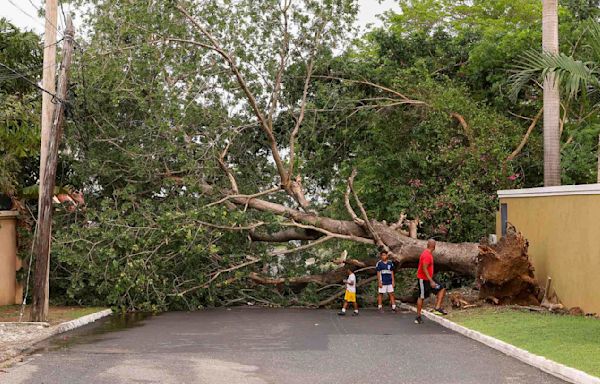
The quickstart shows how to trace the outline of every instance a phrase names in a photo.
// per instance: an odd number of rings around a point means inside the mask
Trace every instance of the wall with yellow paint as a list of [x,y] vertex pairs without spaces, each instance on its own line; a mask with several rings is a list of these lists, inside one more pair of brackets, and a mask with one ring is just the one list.
[[[542,288],[548,276],[552,277],[552,285],[562,303],[568,307],[580,306],[586,312],[600,313],[600,183],[595,185],[554,187],[507,191],[499,191],[500,203],[507,204],[507,221],[515,226],[529,240],[529,254],[535,269],[535,275]],[[501,235],[500,215],[497,215],[497,235]]]
[[17,212],[11,211],[0,211],[0,305],[21,304],[21,290],[16,281],[16,271],[21,266],[17,259],[16,224]]

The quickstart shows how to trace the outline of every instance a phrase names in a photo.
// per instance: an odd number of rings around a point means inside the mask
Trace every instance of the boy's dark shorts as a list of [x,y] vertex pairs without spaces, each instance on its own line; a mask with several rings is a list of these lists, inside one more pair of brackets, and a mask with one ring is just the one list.
[[430,283],[428,280],[418,279],[419,298],[425,299],[429,297],[432,293],[435,294],[439,293],[441,290],[445,288],[442,284],[437,283],[437,287],[433,288],[432,288]]

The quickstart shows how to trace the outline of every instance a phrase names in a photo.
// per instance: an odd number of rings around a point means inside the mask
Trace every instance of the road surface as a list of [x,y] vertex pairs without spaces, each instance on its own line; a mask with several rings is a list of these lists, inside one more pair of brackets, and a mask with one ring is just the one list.
[[13,384],[143,383],[260,384],[270,383],[303,384],[367,383],[372,384],[423,383],[504,383],[551,384],[564,382],[478,343],[430,322],[420,325],[414,324],[411,313],[381,314],[366,309],[357,317],[339,317],[331,310],[236,308],[205,310],[191,313],[175,312],[152,316],[124,328],[117,317],[59,337],[42,345],[22,362],[0,373],[0,383]]

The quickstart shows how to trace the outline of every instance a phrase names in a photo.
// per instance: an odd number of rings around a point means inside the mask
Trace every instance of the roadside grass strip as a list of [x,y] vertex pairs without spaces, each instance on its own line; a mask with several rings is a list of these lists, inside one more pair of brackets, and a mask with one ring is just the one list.
[[489,308],[484,308],[471,311],[455,312],[447,318],[466,327],[506,342],[529,352],[582,371],[594,376],[600,377],[600,320],[596,318],[531,312],[522,310]]
[[[438,316],[426,310],[423,311],[423,316],[447,328],[486,345],[503,353],[569,382],[579,384],[600,384],[600,319],[562,315],[525,312],[506,308],[480,308],[461,312],[455,311],[446,317]],[[416,312],[415,306],[406,305],[411,311]]]

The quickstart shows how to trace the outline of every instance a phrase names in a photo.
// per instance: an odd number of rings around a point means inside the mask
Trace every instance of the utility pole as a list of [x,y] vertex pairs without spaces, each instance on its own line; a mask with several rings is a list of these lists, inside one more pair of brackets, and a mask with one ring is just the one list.
[[[48,92],[54,94],[56,90],[56,56],[58,15],[57,4],[57,0],[46,0],[45,9],[45,21],[44,44],[43,61],[42,88],[48,91],[42,93],[41,135],[40,162],[38,196],[38,203],[40,200],[41,192],[44,187],[43,183],[46,163],[49,134],[51,128],[53,115],[55,107],[53,101],[53,97]],[[46,291],[45,294],[46,300],[44,304],[45,309],[44,314],[48,312],[49,282],[49,267],[45,286]]]
[[[45,9],[45,21],[44,44],[43,63],[42,88],[53,94],[56,92],[56,68],[57,16],[57,0],[46,0]],[[41,135],[40,172],[40,191],[42,188],[42,183],[47,152],[48,138],[54,110],[54,103],[50,94],[44,92],[42,95]]]
[[70,15],[67,19],[63,48],[63,55],[58,83],[58,89],[56,95],[55,106],[47,142],[45,168],[40,184],[39,198],[37,228],[34,240],[34,246],[35,264],[33,294],[31,317],[31,321],[46,321],[48,316],[49,282],[50,243],[51,237],[53,207],[52,202],[54,193],[55,181],[58,158],[58,150],[64,122],[64,113],[68,88],[70,68],[74,46],[74,29]]

